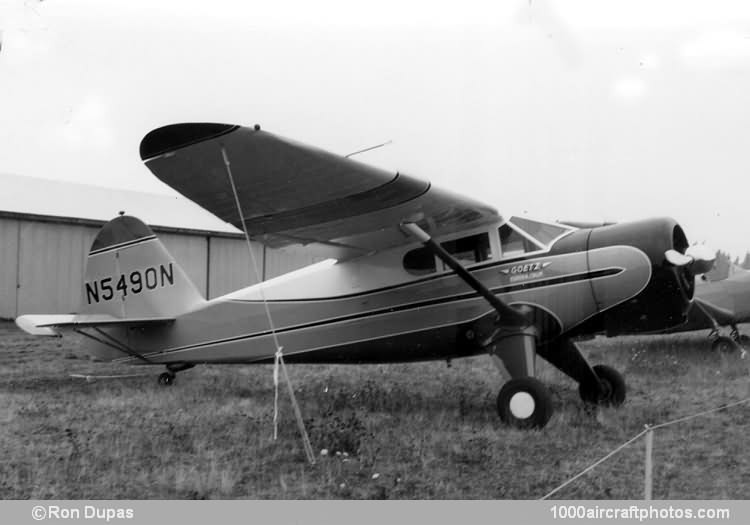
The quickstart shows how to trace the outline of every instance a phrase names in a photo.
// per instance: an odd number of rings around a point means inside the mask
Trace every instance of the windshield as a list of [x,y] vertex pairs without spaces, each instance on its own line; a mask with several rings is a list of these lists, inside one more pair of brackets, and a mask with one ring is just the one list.
[[500,226],[499,232],[502,254],[504,258],[540,251],[548,250],[556,240],[573,231],[574,228],[558,224],[542,222],[514,216],[506,223]]
[[560,237],[573,230],[572,228],[562,225],[537,221],[526,218],[518,217],[513,216],[510,220],[511,222],[537,241],[542,246],[547,247]]

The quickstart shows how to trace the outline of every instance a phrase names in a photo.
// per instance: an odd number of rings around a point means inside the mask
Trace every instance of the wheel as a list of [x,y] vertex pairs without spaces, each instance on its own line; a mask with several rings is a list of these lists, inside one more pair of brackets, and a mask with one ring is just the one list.
[[158,378],[158,381],[160,385],[165,386],[169,386],[173,384],[175,379],[175,374],[169,372],[165,372],[161,374],[160,374]]
[[731,352],[737,348],[736,343],[730,337],[722,336],[718,336],[712,343],[712,350],[720,352],[725,353]]
[[743,346],[750,346],[750,336],[749,336],[745,334],[740,334],[738,337],[738,343]]
[[551,396],[546,386],[540,381],[532,377],[523,377],[509,380],[500,390],[497,400],[497,408],[500,419],[507,424],[520,429],[541,428],[545,426],[551,417],[553,410]]
[[620,406],[625,401],[626,395],[626,385],[623,377],[618,371],[611,367],[604,365],[597,365],[592,368],[599,379],[599,385],[593,385],[589,383],[579,383],[579,394],[584,402],[594,404],[605,406]]

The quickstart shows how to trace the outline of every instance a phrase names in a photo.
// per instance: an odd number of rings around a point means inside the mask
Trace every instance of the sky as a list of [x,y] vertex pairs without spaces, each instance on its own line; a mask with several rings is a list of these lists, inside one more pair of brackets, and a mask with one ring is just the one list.
[[337,0],[258,2],[0,0],[0,172],[148,192],[171,193],[139,160],[140,138],[156,127],[177,122],[200,121],[260,125],[268,131],[342,154],[390,141],[389,145],[357,156],[358,160],[411,175],[493,205],[505,216],[516,214],[548,220],[624,221],[656,216],[672,216],[682,224],[689,238],[743,258],[750,247],[750,3],[722,1],[552,0],[429,2],[386,0],[365,3]]

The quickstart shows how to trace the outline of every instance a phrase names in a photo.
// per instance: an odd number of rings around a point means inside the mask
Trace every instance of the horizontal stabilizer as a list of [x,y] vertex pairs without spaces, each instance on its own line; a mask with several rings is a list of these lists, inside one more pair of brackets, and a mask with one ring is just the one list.
[[59,329],[71,329],[96,326],[138,326],[169,323],[174,321],[174,318],[155,317],[145,318],[119,318],[106,314],[96,314],[80,315],[67,314],[63,315],[21,315],[16,320],[16,324],[23,330],[32,335],[38,335],[55,336],[59,335]]

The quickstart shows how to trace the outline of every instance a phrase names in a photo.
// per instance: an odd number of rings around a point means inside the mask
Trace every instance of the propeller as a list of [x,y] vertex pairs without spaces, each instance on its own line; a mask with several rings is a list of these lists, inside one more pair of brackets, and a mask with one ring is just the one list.
[[675,266],[682,267],[689,266],[693,273],[697,275],[705,273],[709,271],[713,268],[715,260],[715,253],[711,249],[704,245],[693,245],[687,248],[685,255],[673,249],[667,250],[665,253],[666,260]]

